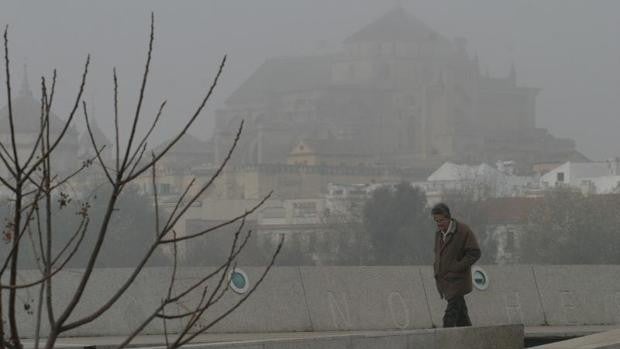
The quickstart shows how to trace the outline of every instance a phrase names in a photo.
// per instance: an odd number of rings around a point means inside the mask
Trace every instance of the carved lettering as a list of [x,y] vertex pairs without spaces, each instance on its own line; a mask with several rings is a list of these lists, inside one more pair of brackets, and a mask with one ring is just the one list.
[[[401,329],[405,329],[410,327],[410,312],[408,307],[405,301],[400,293],[396,292],[391,292],[388,297],[388,304],[393,323],[396,327]],[[397,317],[397,313],[401,314],[400,318]]]
[[341,306],[337,300],[337,298],[333,292],[328,292],[328,302],[331,313],[334,326],[337,329],[351,329],[352,327],[348,303],[346,296],[343,292],[342,295],[342,304]]
[[510,323],[518,323],[522,324],[524,323],[522,310],[520,300],[520,294],[516,291],[514,291],[504,295],[504,301],[507,318]]
[[619,323],[620,319],[617,315],[620,315],[620,291],[616,291],[616,292],[610,295],[611,300],[610,304],[614,304],[614,307],[605,307],[611,312],[610,316],[613,323]]
[[566,324],[573,325],[578,323],[578,303],[577,298],[573,291],[567,290],[561,290],[560,295],[561,305],[564,312],[564,319]]

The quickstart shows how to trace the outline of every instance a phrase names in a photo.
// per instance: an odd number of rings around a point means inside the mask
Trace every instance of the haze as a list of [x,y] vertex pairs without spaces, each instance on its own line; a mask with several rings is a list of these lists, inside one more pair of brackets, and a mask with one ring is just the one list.
[[[86,97],[104,132],[111,134],[112,119],[104,116],[111,111],[111,68],[116,65],[120,73],[121,92],[133,97],[144,61],[149,12],[153,10],[156,16],[156,47],[152,78],[148,94],[151,109],[162,99],[169,99],[169,109],[163,126],[174,125],[175,118],[185,117],[211,80],[218,61],[225,54],[229,54],[229,63],[206,116],[192,133],[206,140],[211,132],[213,111],[265,60],[272,57],[311,54],[337,50],[344,38],[391,9],[396,3],[364,0],[326,1],[296,1],[280,0],[252,1],[213,1],[176,2],[160,1],[52,2],[5,2],[0,5],[0,23],[9,25],[14,79],[17,85],[22,79],[23,64],[27,63],[30,86],[37,86],[40,74],[49,74],[55,66],[60,72],[58,114],[62,116],[75,90],[81,66],[88,52],[94,58]],[[470,54],[477,53],[483,70],[497,76],[507,75],[511,64],[516,66],[519,84],[541,88],[537,106],[538,126],[548,128],[555,136],[573,138],[577,143],[577,149],[594,160],[619,155],[620,139],[615,132],[620,126],[620,25],[618,19],[620,4],[616,1],[591,1],[557,0],[535,1],[462,0],[448,1],[417,0],[398,2],[409,12],[448,38],[467,37]],[[126,115],[134,108],[124,105]],[[162,142],[165,131],[155,139]],[[0,93],[5,94],[4,83]]]

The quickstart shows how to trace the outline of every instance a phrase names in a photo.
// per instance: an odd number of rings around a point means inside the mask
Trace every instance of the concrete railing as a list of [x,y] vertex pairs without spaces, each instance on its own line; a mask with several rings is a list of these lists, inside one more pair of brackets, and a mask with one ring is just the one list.
[[280,340],[248,341],[233,343],[217,343],[201,345],[195,345],[194,348],[203,349],[332,349],[372,349],[376,348],[389,349],[406,349],[413,348],[436,349],[523,349],[523,325],[506,325],[505,326],[420,330],[415,330],[380,333],[336,336],[336,335],[313,338],[307,338],[291,340]]
[[[212,328],[212,332],[255,332],[378,330],[406,330],[439,327],[446,303],[437,296],[431,267],[421,266],[389,267],[275,267],[252,297],[229,316]],[[620,317],[620,266],[483,266],[487,273],[489,282],[486,290],[476,290],[467,297],[471,318],[475,325],[522,324],[526,326],[607,325],[619,324]],[[123,297],[101,318],[70,333],[79,336],[106,335],[124,335],[138,325],[160,302],[167,289],[170,268],[146,268]],[[98,269],[94,273],[82,302],[76,310],[75,319],[88,314],[98,308],[129,275],[130,269]],[[81,270],[68,270],[59,274],[54,283],[54,295],[59,297],[57,308],[69,301],[68,297],[81,275]],[[206,326],[216,316],[243,296],[229,291],[222,300],[197,326]],[[178,271],[178,286],[192,284],[210,268],[187,268]],[[26,327],[21,334],[27,336],[34,334],[34,315],[23,311],[19,320]],[[19,292],[20,300],[29,304],[32,313],[37,293],[35,288]],[[197,293],[192,299],[174,305],[167,311],[188,311],[201,296]],[[263,268],[244,268],[250,283],[256,282]],[[162,322],[156,322],[146,328],[145,333],[157,334],[162,332]],[[36,278],[35,272],[22,272],[20,280],[25,281]]]

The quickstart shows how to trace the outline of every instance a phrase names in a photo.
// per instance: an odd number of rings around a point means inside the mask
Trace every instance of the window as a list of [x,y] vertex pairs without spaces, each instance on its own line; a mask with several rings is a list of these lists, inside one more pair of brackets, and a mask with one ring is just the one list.
[[563,184],[564,180],[564,172],[558,172],[556,176],[556,181],[558,182],[562,182]]
[[160,186],[160,193],[163,194],[170,194],[170,184],[166,183],[161,183]]
[[511,252],[515,250],[515,234],[513,231],[509,230],[507,231],[506,232],[506,243],[505,250]]
[[273,218],[285,218],[285,211],[284,207],[265,207],[261,212],[261,214],[262,218],[266,219]]
[[317,216],[317,207],[315,202],[294,202],[293,205],[293,217],[298,218],[309,218]]

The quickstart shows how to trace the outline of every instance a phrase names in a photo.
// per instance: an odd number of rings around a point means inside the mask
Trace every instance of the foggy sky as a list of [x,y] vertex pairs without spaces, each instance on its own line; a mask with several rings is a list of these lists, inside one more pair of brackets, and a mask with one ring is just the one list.
[[[337,50],[343,39],[391,9],[396,2],[369,0],[213,0],[209,1],[106,1],[0,2],[0,26],[9,25],[14,88],[21,86],[23,65],[27,61],[30,87],[36,91],[41,73],[49,75],[55,66],[59,71],[57,114],[64,118],[76,91],[81,68],[88,52],[93,56],[86,96],[95,118],[109,136],[112,129],[112,66],[119,70],[122,115],[128,116],[135,108],[135,98],[146,51],[149,15],[154,10],[156,18],[156,38],[153,66],[145,112],[148,120],[161,100],[169,100],[162,130],[153,142],[160,143],[179,119],[187,118],[211,81],[221,57],[228,53],[229,61],[218,89],[202,120],[191,132],[205,140],[209,135],[213,112],[262,62],[271,57],[321,53]],[[537,105],[538,126],[549,128],[554,135],[575,138],[579,150],[595,160],[620,155],[620,36],[620,1],[584,0],[404,0],[399,2],[411,13],[448,38],[462,36],[468,38],[470,54],[478,53],[483,70],[497,76],[507,76],[511,62],[516,64],[518,84],[542,88]],[[3,71],[0,92],[0,106],[6,103]]]

